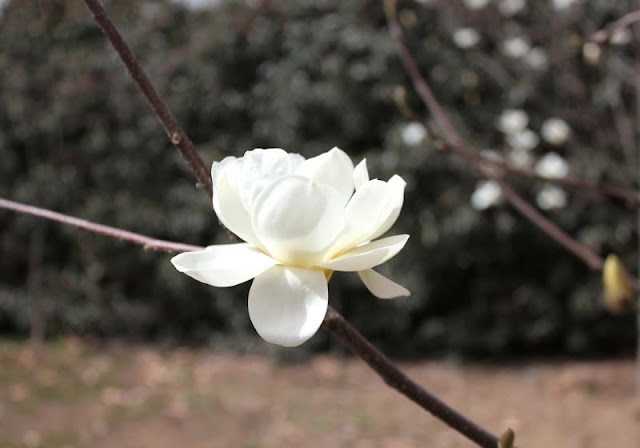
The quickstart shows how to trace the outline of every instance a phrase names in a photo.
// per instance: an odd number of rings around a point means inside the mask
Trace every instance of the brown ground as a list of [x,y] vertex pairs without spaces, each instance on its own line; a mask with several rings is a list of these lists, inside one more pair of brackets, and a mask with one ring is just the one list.
[[[283,366],[263,358],[212,354],[211,352],[182,350],[163,352],[147,348],[98,350],[72,339],[44,347],[37,355],[24,345],[7,344],[0,346],[0,448],[116,447],[120,448],[281,447],[376,447],[393,448],[416,447],[465,447],[474,446],[386,386],[358,360],[342,360],[321,356],[303,365]],[[634,397],[632,361],[590,363],[533,364],[514,367],[459,366],[435,362],[402,365],[411,376],[444,399],[496,433],[510,427],[516,430],[519,447],[640,448],[640,400]]]

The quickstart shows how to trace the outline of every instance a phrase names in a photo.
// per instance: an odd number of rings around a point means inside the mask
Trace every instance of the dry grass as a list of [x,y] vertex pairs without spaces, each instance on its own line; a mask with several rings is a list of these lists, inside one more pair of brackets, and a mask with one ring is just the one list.
[[[148,348],[98,350],[75,340],[45,346],[37,354],[24,345],[7,344],[0,348],[0,448],[113,447],[125,448],[276,447],[468,447],[470,443],[382,384],[376,376],[357,360],[343,360],[322,356],[302,365],[283,366],[263,358],[213,354],[206,351],[178,350],[165,353]],[[433,361],[404,366],[416,380],[496,433],[510,426],[516,430],[519,447],[632,448],[640,447],[640,400],[634,397],[632,361],[588,363],[533,364],[514,367],[458,366]]]

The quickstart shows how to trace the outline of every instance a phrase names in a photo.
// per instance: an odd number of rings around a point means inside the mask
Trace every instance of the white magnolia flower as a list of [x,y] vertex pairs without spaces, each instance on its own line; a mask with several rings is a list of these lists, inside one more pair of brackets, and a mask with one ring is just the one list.
[[529,129],[526,129],[520,132],[508,134],[506,136],[506,140],[510,147],[517,150],[531,150],[535,148],[539,143],[539,138],[536,133]]
[[548,66],[548,56],[544,48],[538,47],[534,47],[528,52],[524,58],[524,61],[532,68],[538,70],[545,70]]
[[519,13],[526,8],[526,0],[501,0],[498,4],[498,8],[500,13],[504,16],[509,17],[513,16]]
[[565,159],[556,153],[554,151],[546,154],[536,163],[535,168],[536,173],[547,178],[563,178],[567,176],[569,172],[569,166]]
[[544,121],[541,129],[541,133],[544,140],[554,145],[561,145],[565,143],[571,134],[571,129],[564,119],[556,118],[551,118]]
[[528,150],[512,149],[508,155],[508,159],[511,164],[519,168],[531,168],[534,162],[534,158],[531,152]]
[[517,36],[515,37],[510,37],[503,41],[502,46],[502,50],[505,55],[512,58],[520,58],[525,56],[531,50],[531,46],[528,40],[523,37]]
[[552,0],[552,7],[556,10],[560,11],[569,9],[571,7],[575,4],[579,3],[581,1],[579,0]]
[[564,208],[567,204],[567,196],[565,190],[553,185],[545,185],[538,193],[536,197],[536,202],[541,209],[547,210]]
[[425,126],[418,122],[412,122],[403,127],[401,133],[401,137],[404,143],[410,146],[418,145],[423,141],[427,134]]
[[[485,159],[490,161],[499,162],[503,161],[503,157],[501,153],[489,148],[481,149],[480,153],[481,157]],[[502,170],[498,167],[490,164],[484,164],[485,168],[484,169],[488,171],[492,174],[496,176],[500,175]]]
[[505,133],[509,134],[522,132],[526,129],[529,119],[528,115],[525,111],[517,109],[507,109],[502,112],[497,122],[498,129]]
[[456,29],[453,33],[453,40],[456,46],[462,49],[468,49],[473,47],[478,44],[480,40],[480,36],[478,32],[473,28],[467,27]]
[[588,42],[583,45],[583,56],[586,62],[592,65],[594,65],[598,63],[600,59],[601,55],[601,47],[597,43],[593,42]]
[[610,38],[610,43],[614,45],[625,45],[631,42],[632,38],[632,34],[629,28],[617,28],[612,34]]
[[396,174],[387,182],[369,178],[365,159],[355,167],[345,153],[337,148],[310,159],[275,148],[249,150],[242,158],[228,157],[212,166],[212,176],[214,189],[213,206],[220,221],[245,243],[210,246],[203,250],[183,253],[173,258],[172,262],[178,270],[201,282],[220,287],[229,287],[254,279],[248,298],[249,316],[259,335],[267,341],[284,346],[297,346],[313,336],[323,321],[328,305],[327,277],[333,271],[357,272],[368,289],[379,298],[391,298],[410,295],[409,291],[371,269],[394,257],[403,247],[410,236],[400,235],[374,240],[384,234],[395,223],[403,203],[405,181]]
[[184,4],[188,9],[197,10],[202,10],[215,8],[220,6],[223,0],[172,0],[173,3]]
[[467,8],[475,10],[484,8],[485,7],[489,4],[490,0],[464,0],[464,4]]
[[501,189],[498,183],[492,180],[480,182],[471,197],[471,203],[474,208],[478,210],[484,210],[500,203],[502,199],[502,194]]
[[480,151],[480,155],[485,158],[494,161],[502,161],[503,157],[501,153],[493,149],[489,148],[485,148]]

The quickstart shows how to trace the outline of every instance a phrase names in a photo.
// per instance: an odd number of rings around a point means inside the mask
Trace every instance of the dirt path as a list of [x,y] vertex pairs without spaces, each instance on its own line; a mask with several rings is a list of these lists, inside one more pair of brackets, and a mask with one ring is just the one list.
[[[299,366],[283,366],[263,358],[211,354],[205,351],[182,350],[163,352],[147,348],[100,350],[71,340],[45,347],[38,355],[24,346],[9,344],[0,347],[0,448],[52,448],[117,447],[121,448],[298,447],[381,447],[385,448],[424,447],[466,447],[472,445],[387,387],[358,361],[319,357]],[[634,397],[632,361],[589,363],[533,364],[514,367],[459,366],[438,362],[403,365],[416,380],[496,433],[511,426],[516,432],[519,447],[608,448],[640,448],[640,401]]]

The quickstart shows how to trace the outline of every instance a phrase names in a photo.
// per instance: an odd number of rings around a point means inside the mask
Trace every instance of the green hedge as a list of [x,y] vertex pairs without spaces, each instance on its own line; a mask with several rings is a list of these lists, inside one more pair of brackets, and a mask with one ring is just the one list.
[[[600,278],[505,205],[478,212],[469,201],[477,180],[472,170],[427,142],[418,146],[406,144],[400,136],[407,123],[392,101],[397,85],[411,90],[385,26],[381,2],[350,0],[272,2],[226,2],[212,10],[191,11],[162,1],[111,1],[105,5],[207,162],[258,147],[280,147],[311,156],[339,145],[356,160],[367,157],[372,175],[383,178],[399,172],[408,182],[406,205],[395,230],[412,234],[408,247],[383,270],[413,291],[412,298],[389,302],[372,298],[355,276],[336,275],[331,284],[331,301],[365,334],[393,355],[420,356],[455,354],[481,357],[533,353],[599,355],[628,351],[633,347],[634,318],[609,316],[602,308]],[[227,241],[204,194],[195,190],[193,178],[80,1],[13,1],[6,5],[0,19],[0,195],[160,238],[205,245]],[[615,116],[635,101],[628,76],[633,67],[634,46],[603,47],[599,66],[585,63],[579,39],[627,11],[610,1],[586,1],[569,14],[552,11],[546,2],[530,2],[529,11],[512,18],[502,17],[494,7],[471,12],[459,2],[401,2],[400,16],[407,29],[407,43],[461,132],[480,148],[505,145],[494,123],[501,110],[514,107],[526,109],[536,130],[550,116],[562,116],[573,128],[573,139],[560,150],[578,176],[629,184],[638,173],[624,163]],[[28,335],[32,303],[37,303],[49,336],[69,333],[101,337],[261,349],[250,325],[246,309],[247,285],[230,289],[211,289],[176,272],[165,255],[29,217],[0,212],[0,333],[8,335]],[[545,213],[568,232],[605,254],[613,249],[633,268],[637,249],[634,213],[623,205],[569,191],[569,207]],[[499,52],[506,35],[518,31],[549,53],[549,67],[541,72]],[[466,51],[452,44],[452,32],[462,26],[474,26],[483,37],[477,47]],[[515,179],[514,186],[533,202],[540,183]],[[324,334],[304,346],[308,350],[326,349],[332,344]],[[422,115],[429,116],[412,92],[409,103]],[[552,149],[543,143],[534,151],[538,156]]]

